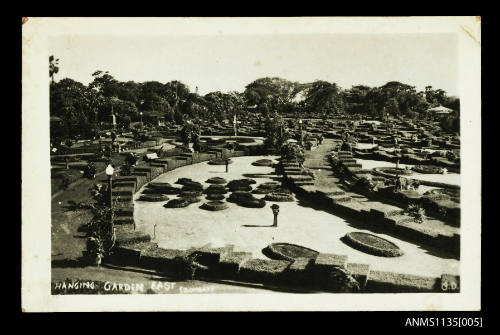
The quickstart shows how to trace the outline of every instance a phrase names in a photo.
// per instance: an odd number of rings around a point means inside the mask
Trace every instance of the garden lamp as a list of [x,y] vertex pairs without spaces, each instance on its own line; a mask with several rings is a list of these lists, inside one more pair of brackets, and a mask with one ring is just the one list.
[[112,178],[114,171],[114,169],[112,165],[110,164],[106,167],[105,172],[108,177],[108,186],[110,203],[110,207],[112,207]]
[[274,204],[270,206],[274,215],[274,218],[273,227],[277,227],[278,225],[277,218],[279,211],[279,205],[275,204]]

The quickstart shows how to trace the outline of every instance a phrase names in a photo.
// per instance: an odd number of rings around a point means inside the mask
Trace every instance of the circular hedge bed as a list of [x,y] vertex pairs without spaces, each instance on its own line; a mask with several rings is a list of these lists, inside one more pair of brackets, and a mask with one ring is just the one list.
[[231,188],[231,187],[244,185],[248,185],[256,184],[256,182],[254,179],[246,178],[244,179],[238,179],[230,181],[227,185],[227,187]]
[[200,208],[212,211],[218,211],[223,210],[228,208],[228,204],[222,201],[209,201],[211,202],[204,203]]
[[209,200],[221,200],[225,199],[225,198],[224,194],[218,193],[210,193],[206,195],[206,199]]
[[213,184],[227,184],[227,180],[221,177],[212,177],[207,180],[206,183]]
[[251,191],[252,189],[253,188],[249,185],[256,184],[256,181],[252,179],[246,178],[247,179],[243,179],[233,180],[228,183],[227,186],[231,191]]
[[263,254],[271,259],[293,261],[298,258],[301,257],[314,259],[318,256],[319,252],[312,249],[308,248],[298,245],[286,243],[272,243],[262,250]]
[[213,193],[224,194],[228,192],[227,188],[225,186],[218,184],[212,184],[206,189],[205,189],[204,193],[208,194]]
[[185,190],[183,189],[179,195],[179,197],[185,198],[192,197],[198,197],[202,195],[202,192],[197,190],[188,190],[190,189]]
[[244,191],[236,191],[232,193],[231,193],[229,197],[228,196],[228,201],[232,202],[237,203],[244,201],[247,201],[255,199],[253,195],[251,193]]
[[253,208],[264,208],[266,203],[264,199],[258,199],[254,197],[251,193],[243,191],[234,191],[229,197],[227,201],[232,202],[244,207]]
[[275,182],[266,182],[257,186],[257,188],[251,193],[258,194],[267,194],[271,192],[279,190],[281,187],[281,185],[279,183]]
[[238,185],[229,188],[231,192],[242,191],[248,192],[252,191],[252,187],[249,185]]
[[417,165],[411,168],[413,170],[420,173],[427,174],[442,174],[443,172],[443,168],[436,166],[429,166],[421,165]]
[[233,162],[230,158],[229,160],[223,159],[213,159],[208,162],[209,165],[226,165],[226,162],[228,162],[228,164],[232,164]]
[[413,173],[414,172],[409,169],[388,167],[383,167],[379,168],[375,168],[379,171],[387,174],[394,175],[412,175]]
[[188,202],[188,204],[196,203],[201,201],[201,199],[200,197],[192,196],[185,196],[178,198],[184,200]]
[[252,199],[254,200],[249,200],[238,203],[239,206],[250,208],[264,208],[266,204],[266,203],[264,199]]
[[137,200],[141,201],[156,202],[165,201],[169,200],[169,197],[167,195],[159,194],[143,194],[145,195],[141,195],[141,197]]
[[360,251],[370,254],[378,256],[387,257],[395,257],[403,255],[404,253],[397,245],[387,240],[372,234],[360,232],[352,232],[346,234],[342,239],[343,242],[352,247]]
[[294,201],[294,198],[292,194],[288,193],[284,193],[272,192],[273,193],[265,194],[267,195],[263,198],[268,201],[283,202],[287,202]]
[[164,206],[164,207],[169,208],[182,208],[187,207],[190,203],[190,202],[183,198],[178,198],[180,199],[173,199],[167,202]]
[[253,166],[271,167],[273,166],[274,162],[272,160],[266,159],[261,159],[252,163]]

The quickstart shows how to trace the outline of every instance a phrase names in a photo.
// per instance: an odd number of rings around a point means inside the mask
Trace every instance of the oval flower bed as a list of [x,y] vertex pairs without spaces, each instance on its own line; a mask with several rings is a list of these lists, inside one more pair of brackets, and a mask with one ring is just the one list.
[[272,167],[274,165],[273,161],[268,159],[261,159],[252,163],[253,166]]
[[318,256],[319,252],[312,249],[308,248],[298,245],[286,243],[272,243],[262,250],[263,254],[268,257],[272,259],[293,261],[296,259],[301,257],[314,259]]
[[173,199],[167,202],[164,206],[166,208],[182,208],[187,207],[190,203],[190,202],[183,198],[178,198],[180,199]]
[[211,202],[204,203],[200,208],[212,211],[218,211],[223,210],[228,208],[228,204],[222,201],[209,201]]
[[227,184],[227,180],[221,177],[212,177],[207,180],[206,183],[213,184]]
[[397,245],[387,240],[382,238],[375,235],[370,234],[361,232],[352,232],[346,234],[341,240],[348,245],[360,251],[370,254],[378,256],[389,257],[395,257],[403,255],[404,253]]
[[294,201],[294,198],[292,194],[287,193],[283,193],[273,192],[274,193],[265,194],[267,195],[263,198],[268,201],[283,202],[287,202]]
[[165,201],[169,200],[169,197],[167,195],[159,194],[144,194],[137,200],[141,201],[156,202]]

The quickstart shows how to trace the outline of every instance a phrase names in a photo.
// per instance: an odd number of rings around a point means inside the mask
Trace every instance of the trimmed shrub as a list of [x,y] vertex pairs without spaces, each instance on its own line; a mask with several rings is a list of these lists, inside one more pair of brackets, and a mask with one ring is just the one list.
[[204,203],[200,208],[212,211],[218,211],[223,210],[228,208],[228,204],[222,201],[209,201],[211,202]]
[[265,200],[263,199],[254,199],[252,200],[247,200],[237,204],[240,205],[240,206],[250,208],[264,208],[266,204]]
[[183,188],[178,196],[184,198],[194,197],[198,197],[202,195],[202,192],[197,190],[185,189]]
[[208,194],[215,193],[220,194],[224,194],[228,192],[228,191],[225,186],[218,184],[213,184],[208,187],[208,188],[204,190],[204,193]]
[[141,201],[156,202],[165,201],[169,200],[169,197],[167,195],[157,194],[159,195],[149,194],[143,194],[145,195],[141,195],[141,197],[137,200]]
[[201,198],[196,196],[186,196],[182,197],[179,197],[179,199],[182,199],[186,201],[190,204],[196,203],[201,201]]
[[229,195],[228,201],[235,203],[239,203],[243,201],[247,201],[255,199],[253,195],[251,193],[244,191],[236,191]]
[[225,196],[223,194],[219,193],[208,193],[206,197],[207,200],[221,200],[225,199]]
[[178,199],[173,199],[167,202],[164,206],[164,207],[169,208],[181,208],[186,207],[191,203],[184,198],[180,198]]
[[387,240],[371,234],[360,232],[352,232],[346,234],[341,240],[348,245],[356,249],[373,255],[387,257],[395,257],[403,255],[404,253],[397,245]]
[[253,166],[270,167],[272,167],[274,163],[273,162],[272,160],[266,159],[260,159],[262,160],[258,160],[252,163]]
[[153,192],[173,195],[174,194],[178,194],[182,191],[181,190],[180,188],[175,187],[168,183],[156,182],[152,182],[148,184],[149,189]]
[[227,184],[227,180],[221,177],[212,177],[207,180],[206,183],[213,184]]
[[252,179],[246,178],[248,179],[243,179],[233,180],[228,183],[227,186],[231,191],[251,191],[252,189],[251,184],[256,184],[256,181]]
[[282,193],[275,192],[268,194],[263,198],[268,201],[283,202],[287,202],[294,201],[294,198],[292,194],[286,193]]

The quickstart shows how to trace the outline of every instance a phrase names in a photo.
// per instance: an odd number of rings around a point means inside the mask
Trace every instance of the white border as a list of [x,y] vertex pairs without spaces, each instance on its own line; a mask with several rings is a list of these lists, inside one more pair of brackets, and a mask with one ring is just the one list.
[[[227,310],[333,310],[354,311],[393,310],[399,311],[418,310],[480,310],[481,256],[480,243],[481,225],[481,140],[481,101],[480,18],[473,17],[352,18],[301,17],[297,18],[29,18],[22,28],[22,88],[23,92],[22,117],[22,309],[29,312],[68,311],[92,311]],[[420,33],[424,34],[451,33],[459,36],[459,74],[461,106],[462,152],[462,222],[461,294],[317,294],[311,295],[274,293],[250,294],[200,294],[85,296],[50,296],[51,215],[49,143],[49,105],[47,64],[49,35],[142,35],[287,34],[323,34],[341,33],[384,34]]]

